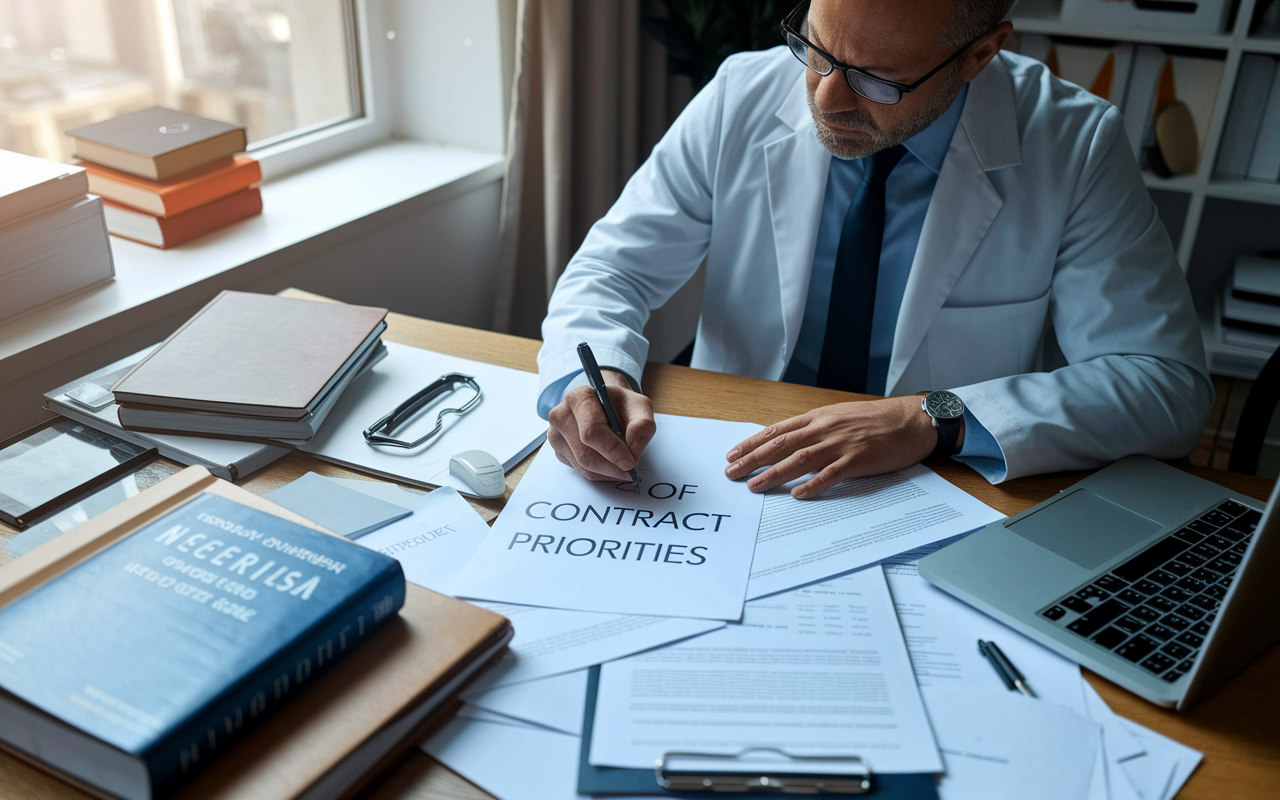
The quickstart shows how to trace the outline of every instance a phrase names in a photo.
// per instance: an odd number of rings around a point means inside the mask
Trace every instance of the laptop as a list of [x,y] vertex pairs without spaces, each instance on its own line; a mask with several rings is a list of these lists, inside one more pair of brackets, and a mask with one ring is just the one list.
[[919,572],[928,581],[1059,653],[1158,705],[1184,710],[1197,703],[1280,640],[1280,614],[1276,614],[1280,568],[1280,520],[1275,509],[1280,483],[1267,505],[1144,456],[1131,456],[1099,471],[1027,511],[991,525],[919,561]]

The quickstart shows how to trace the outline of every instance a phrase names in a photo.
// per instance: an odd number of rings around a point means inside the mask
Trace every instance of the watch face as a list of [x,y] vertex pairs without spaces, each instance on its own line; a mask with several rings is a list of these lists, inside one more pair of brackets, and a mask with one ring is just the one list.
[[959,396],[949,391],[941,390],[932,392],[925,397],[923,404],[926,411],[930,416],[943,420],[954,419],[962,416],[964,411],[964,404]]

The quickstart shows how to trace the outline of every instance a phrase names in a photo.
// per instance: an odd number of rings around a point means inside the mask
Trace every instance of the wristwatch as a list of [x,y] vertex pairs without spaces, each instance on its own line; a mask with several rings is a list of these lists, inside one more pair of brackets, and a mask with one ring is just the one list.
[[953,392],[941,390],[920,393],[924,396],[921,403],[922,410],[930,416],[937,431],[938,437],[937,444],[928,458],[932,459],[948,457],[956,452],[956,445],[961,429],[965,407],[961,398]]

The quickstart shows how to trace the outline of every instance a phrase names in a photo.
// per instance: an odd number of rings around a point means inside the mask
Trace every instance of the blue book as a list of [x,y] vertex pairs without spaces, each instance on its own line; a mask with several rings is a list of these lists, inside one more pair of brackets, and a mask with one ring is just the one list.
[[145,800],[165,796],[395,616],[406,598],[403,571],[395,559],[206,492],[0,609],[0,739],[67,774],[122,798]]

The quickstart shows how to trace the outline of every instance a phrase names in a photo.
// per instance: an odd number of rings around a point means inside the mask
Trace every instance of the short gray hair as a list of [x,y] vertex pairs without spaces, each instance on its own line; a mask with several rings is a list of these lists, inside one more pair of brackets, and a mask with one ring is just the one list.
[[956,50],[970,43],[995,27],[1009,12],[1016,0],[954,0],[942,33],[943,44],[950,50]]

